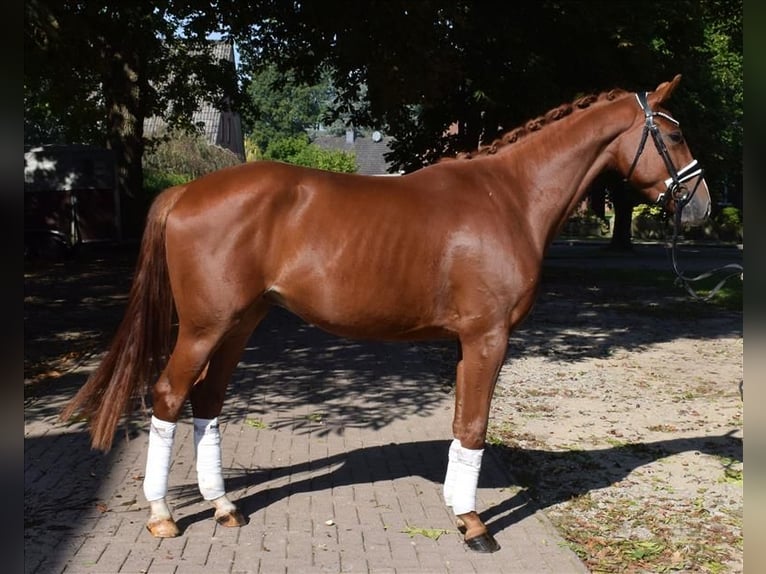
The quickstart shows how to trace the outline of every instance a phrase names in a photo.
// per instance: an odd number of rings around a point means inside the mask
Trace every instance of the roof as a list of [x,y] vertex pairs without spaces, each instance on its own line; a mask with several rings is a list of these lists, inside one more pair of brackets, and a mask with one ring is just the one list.
[[[390,144],[393,138],[382,135],[378,138],[354,132],[353,139],[350,134],[337,136],[329,135],[317,135],[312,142],[322,149],[346,151],[355,154],[356,161],[358,168],[356,173],[367,175],[387,175],[396,174],[392,167],[385,159],[384,154],[391,151]],[[373,132],[373,135],[378,134],[380,132]]]
[[227,40],[216,40],[210,42],[212,54],[216,59],[224,59],[235,62],[233,41]]
[[[206,142],[212,145],[216,145],[221,123],[222,112],[214,107],[210,102],[202,101],[198,109],[193,113],[191,123],[200,127],[200,133]],[[144,133],[146,137],[151,137],[163,133],[167,127],[167,124],[161,116],[152,116],[144,120]]]
[[[224,112],[216,108],[210,101],[200,101],[199,108],[192,114],[192,125],[201,125],[200,132],[205,141],[212,145],[220,145],[218,138],[221,131],[221,122]],[[229,61],[234,65],[235,60],[233,42],[225,40],[210,42],[213,59],[224,59]],[[161,116],[152,116],[144,119],[144,133],[148,137],[160,134],[166,129],[167,125]]]
[[[218,136],[220,132],[220,125],[222,117],[222,112],[211,103],[203,100],[200,104],[199,110],[195,111],[192,117],[192,123],[197,124],[202,123],[203,125],[201,132],[207,142],[214,145],[218,143]],[[218,41],[211,41],[211,51],[214,59],[222,59],[230,61],[233,66],[235,61],[233,43],[227,40],[222,40]]]

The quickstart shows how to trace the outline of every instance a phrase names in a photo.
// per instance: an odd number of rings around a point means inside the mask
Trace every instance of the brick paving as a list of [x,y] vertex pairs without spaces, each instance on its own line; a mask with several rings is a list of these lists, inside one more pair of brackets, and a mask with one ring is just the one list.
[[[410,573],[573,573],[588,572],[543,515],[528,500],[490,447],[485,455],[478,495],[480,513],[503,548],[492,555],[475,554],[465,548],[441,496],[452,418],[452,371],[444,366],[455,352],[451,345],[368,344],[335,339],[277,310],[254,335],[235,375],[221,419],[226,487],[249,521],[242,529],[218,527],[197,490],[190,414],[178,426],[168,500],[183,535],[174,539],[154,539],[144,528],[148,508],[141,490],[147,433],[146,419],[141,415],[120,430],[113,450],[106,455],[91,451],[82,424],[66,426],[55,422],[56,412],[82,381],[90,364],[61,378],[54,386],[25,402],[25,573],[41,573],[293,573],[336,572],[393,574]],[[437,540],[419,533],[418,528],[443,531]]]
[[[368,344],[335,339],[280,311],[271,314],[252,339],[235,374],[221,420],[226,487],[249,521],[243,528],[229,529],[215,525],[212,510],[197,492],[190,413],[182,420],[177,434],[168,501],[183,533],[176,539],[154,540],[143,527],[148,510],[141,489],[147,434],[147,417],[139,414],[120,430],[113,450],[106,455],[91,451],[83,424],[65,425],[56,422],[57,411],[82,383],[93,362],[37,386],[25,399],[24,483],[25,511],[24,548],[26,573],[268,573],[356,572],[365,573],[569,573],[588,572],[528,498],[490,446],[485,454],[478,496],[481,515],[503,548],[493,555],[479,555],[466,550],[441,497],[451,425],[454,346],[446,345]],[[560,242],[550,250],[547,265],[592,265],[670,269],[667,254],[660,245],[637,245],[633,256],[611,256],[596,245]],[[742,258],[741,247],[707,249],[688,244],[682,251],[682,269],[701,270]],[[63,333],[49,328],[57,346],[82,333]],[[85,328],[69,314],[61,318],[69,330]],[[444,531],[436,540],[418,533],[418,528]]]

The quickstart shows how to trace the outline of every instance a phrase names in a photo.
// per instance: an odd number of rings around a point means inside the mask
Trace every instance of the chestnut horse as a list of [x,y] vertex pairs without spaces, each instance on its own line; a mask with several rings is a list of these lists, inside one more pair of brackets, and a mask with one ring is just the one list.
[[[151,388],[153,410],[143,491],[151,507],[147,527],[154,536],[166,537],[180,534],[165,501],[174,432],[185,401],[191,399],[200,492],[215,506],[215,519],[227,526],[240,526],[245,519],[226,495],[222,476],[220,437],[217,424],[228,381],[251,334],[273,305],[281,306],[329,332],[346,337],[391,340],[456,339],[460,344],[452,436],[444,485],[445,503],[452,508],[469,549],[488,553],[500,548],[476,513],[476,491],[495,381],[506,354],[509,335],[534,304],[546,249],[596,176],[607,169],[619,173],[650,202],[658,202],[689,224],[700,224],[710,213],[709,191],[675,120],[662,108],[680,81],[678,76],[648,93],[606,92],[563,105],[474,153],[425,167],[408,175],[386,178],[341,174],[263,161],[223,169],[161,193],[149,213],[125,316],[101,364],[62,412],[63,420],[79,412],[89,417],[93,448],[109,450],[120,417],[136,406],[136,399]],[[174,337],[174,312],[179,323]]]

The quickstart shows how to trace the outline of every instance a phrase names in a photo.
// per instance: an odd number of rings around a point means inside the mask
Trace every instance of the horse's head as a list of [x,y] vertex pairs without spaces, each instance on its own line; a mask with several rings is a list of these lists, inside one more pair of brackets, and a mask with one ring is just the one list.
[[[620,149],[621,172],[625,174],[625,180],[642,192],[649,201],[659,204],[672,213],[680,214],[680,222],[693,225],[702,223],[710,214],[711,202],[708,188],[701,168],[690,152],[677,120],[662,108],[680,81],[681,75],[676,75],[672,81],[660,84],[655,91],[648,93],[636,93],[633,99],[638,111],[636,123],[621,138]],[[645,148],[645,144],[650,140],[650,145]]]

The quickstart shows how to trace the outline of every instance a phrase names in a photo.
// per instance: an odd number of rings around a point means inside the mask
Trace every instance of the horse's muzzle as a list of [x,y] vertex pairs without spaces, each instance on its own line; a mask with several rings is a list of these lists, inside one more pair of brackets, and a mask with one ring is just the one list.
[[681,223],[687,225],[695,226],[703,224],[708,218],[711,212],[711,202],[707,185],[704,179],[700,177],[698,181],[693,180],[681,185],[681,188],[676,191],[674,201],[676,210],[681,210]]

